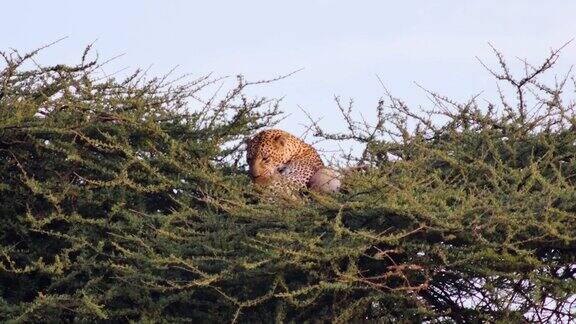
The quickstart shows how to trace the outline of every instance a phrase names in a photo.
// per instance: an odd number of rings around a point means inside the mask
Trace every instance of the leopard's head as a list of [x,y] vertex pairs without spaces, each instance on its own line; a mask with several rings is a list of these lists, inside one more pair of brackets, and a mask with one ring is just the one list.
[[282,169],[287,162],[291,159],[293,152],[292,135],[281,130],[270,129],[260,132],[248,142],[247,157],[251,177],[257,181],[269,178]]

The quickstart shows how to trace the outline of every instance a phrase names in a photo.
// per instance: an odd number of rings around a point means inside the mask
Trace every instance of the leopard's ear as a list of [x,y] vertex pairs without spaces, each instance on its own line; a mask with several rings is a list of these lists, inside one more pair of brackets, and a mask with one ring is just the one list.
[[279,134],[274,137],[275,144],[276,143],[280,146],[285,146],[286,142],[286,137],[284,135],[280,134]]

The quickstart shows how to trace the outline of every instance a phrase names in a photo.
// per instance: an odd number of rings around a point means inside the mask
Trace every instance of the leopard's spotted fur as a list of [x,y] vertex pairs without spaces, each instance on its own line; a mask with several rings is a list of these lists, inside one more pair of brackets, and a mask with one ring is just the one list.
[[247,156],[247,160],[253,182],[269,186],[283,186],[288,183],[294,188],[301,188],[308,187],[310,180],[317,171],[324,168],[324,164],[316,150],[313,147],[287,132],[277,129],[271,129],[262,131],[253,137],[248,143]]

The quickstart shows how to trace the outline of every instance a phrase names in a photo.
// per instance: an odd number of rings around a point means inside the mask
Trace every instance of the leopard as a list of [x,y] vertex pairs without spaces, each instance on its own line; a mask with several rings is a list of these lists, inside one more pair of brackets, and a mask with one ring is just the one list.
[[279,187],[288,187],[289,190],[296,190],[310,187],[310,181],[318,171],[325,168],[323,161],[315,148],[297,137],[283,130],[277,129],[268,129],[260,132],[247,142],[247,161],[249,168],[249,172],[252,179],[253,183],[257,184],[278,190]]

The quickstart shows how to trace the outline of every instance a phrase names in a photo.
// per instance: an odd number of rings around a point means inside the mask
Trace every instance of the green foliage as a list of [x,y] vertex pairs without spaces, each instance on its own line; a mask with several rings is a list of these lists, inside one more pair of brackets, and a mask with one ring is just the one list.
[[[140,71],[124,80],[98,79],[99,64],[83,57],[79,66],[25,67],[33,55],[4,54],[6,65],[0,76],[0,320],[22,322],[88,321],[245,322],[345,322],[369,319],[384,321],[440,321],[457,322],[573,319],[576,290],[576,155],[573,106],[561,103],[558,92],[548,89],[552,98],[541,114],[527,116],[523,100],[516,108],[502,100],[504,112],[480,109],[474,99],[461,106],[435,94],[438,106],[452,105],[447,122],[440,127],[408,110],[402,102],[390,96],[389,115],[381,103],[375,128],[361,133],[348,117],[350,133],[329,135],[317,128],[318,136],[340,140],[351,139],[367,144],[360,160],[370,168],[347,176],[343,193],[331,196],[306,193],[301,201],[268,201],[254,192],[241,163],[243,140],[263,127],[271,125],[279,114],[277,102],[244,97],[243,89],[254,84],[239,78],[237,87],[192,109],[200,94],[219,79],[202,78],[189,83],[158,78],[148,80]],[[547,93],[534,79],[539,73],[516,89],[532,86]],[[409,127],[415,119],[421,126]]]

